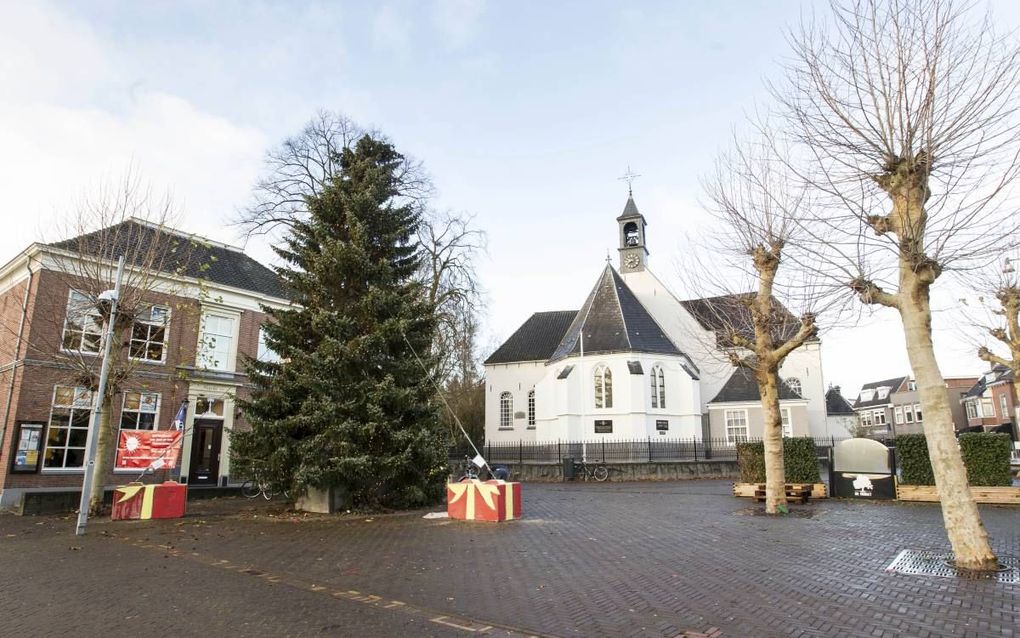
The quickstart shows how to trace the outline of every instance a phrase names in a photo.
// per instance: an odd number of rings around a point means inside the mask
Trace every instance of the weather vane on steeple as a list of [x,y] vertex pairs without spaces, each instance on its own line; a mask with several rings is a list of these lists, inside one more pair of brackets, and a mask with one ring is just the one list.
[[630,166],[628,164],[626,173],[618,179],[621,181],[626,181],[628,184],[628,195],[632,196],[632,191],[633,181],[641,175],[633,173]]

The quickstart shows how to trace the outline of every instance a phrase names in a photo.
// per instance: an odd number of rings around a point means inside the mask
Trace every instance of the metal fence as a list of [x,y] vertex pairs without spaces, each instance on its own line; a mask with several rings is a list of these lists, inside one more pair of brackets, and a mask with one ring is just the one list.
[[[534,463],[561,463],[564,458],[586,459],[595,462],[620,463],[640,463],[721,460],[737,460],[736,443],[722,439],[672,438],[650,438],[644,439],[624,440],[561,441],[528,442],[523,441],[488,443],[479,449],[488,462],[493,464]],[[828,449],[843,439],[827,438],[815,438],[819,458],[827,457]],[[458,446],[450,449],[449,456],[451,462],[460,462],[467,456],[474,456],[473,449]]]

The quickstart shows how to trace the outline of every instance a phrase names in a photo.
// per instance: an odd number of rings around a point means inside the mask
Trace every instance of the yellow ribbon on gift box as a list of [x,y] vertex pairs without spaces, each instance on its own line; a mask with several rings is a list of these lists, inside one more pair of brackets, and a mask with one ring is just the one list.
[[154,500],[154,492],[157,485],[154,484],[144,485],[140,483],[133,483],[128,485],[118,487],[116,491],[124,494],[116,503],[122,503],[131,499],[140,491],[144,491],[142,498],[142,507],[140,515],[140,519],[151,519]]
[[459,483],[451,483],[447,485],[454,497],[448,502],[452,504],[467,496],[466,509],[466,519],[473,520],[475,516],[475,499],[472,495],[476,490],[489,508],[495,510],[496,504],[494,497],[499,495],[499,486],[485,483],[476,479],[470,481]]

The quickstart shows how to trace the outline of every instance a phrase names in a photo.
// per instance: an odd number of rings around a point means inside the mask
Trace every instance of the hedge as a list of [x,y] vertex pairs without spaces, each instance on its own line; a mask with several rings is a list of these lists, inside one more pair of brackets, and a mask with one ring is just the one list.
[[903,434],[896,437],[894,443],[896,450],[896,459],[901,472],[901,483],[911,485],[935,485],[933,473],[928,453],[926,439],[924,434]]
[[[811,437],[783,438],[785,475],[785,483],[819,483],[820,479],[815,443]],[[765,476],[764,446],[762,442],[738,443],[737,448],[738,464],[742,483],[764,483]]]
[[968,483],[973,486],[1012,486],[1012,478],[1010,464],[1010,457],[1012,444],[1011,439],[1006,433],[965,433],[958,436],[964,463],[967,469]]
[[[1009,486],[1013,483],[1010,469],[1011,439],[1007,434],[986,432],[963,433],[958,438],[964,463],[967,469],[968,483],[974,486]],[[924,434],[906,434],[897,436],[895,440],[896,456],[901,473],[901,482],[906,485],[935,485],[926,440]]]

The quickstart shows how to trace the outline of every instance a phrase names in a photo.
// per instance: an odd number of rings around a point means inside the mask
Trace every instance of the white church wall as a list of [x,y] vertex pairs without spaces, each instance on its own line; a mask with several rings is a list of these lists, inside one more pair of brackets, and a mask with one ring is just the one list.
[[807,412],[811,435],[819,437],[829,436],[826,421],[825,387],[822,373],[821,354],[821,342],[812,342],[804,345],[789,354],[780,370],[780,375],[784,380],[793,377],[800,380],[802,389],[802,396],[808,401]]
[[[528,409],[528,394],[545,375],[546,367],[544,362],[522,362],[506,364],[490,364],[486,366],[486,386],[485,421],[486,441],[497,442],[504,441],[535,440],[537,428],[529,429],[527,417]],[[512,426],[508,428],[500,428],[500,397],[503,392],[510,392],[513,400],[512,419]],[[540,404],[537,390],[536,392],[536,411]]]

